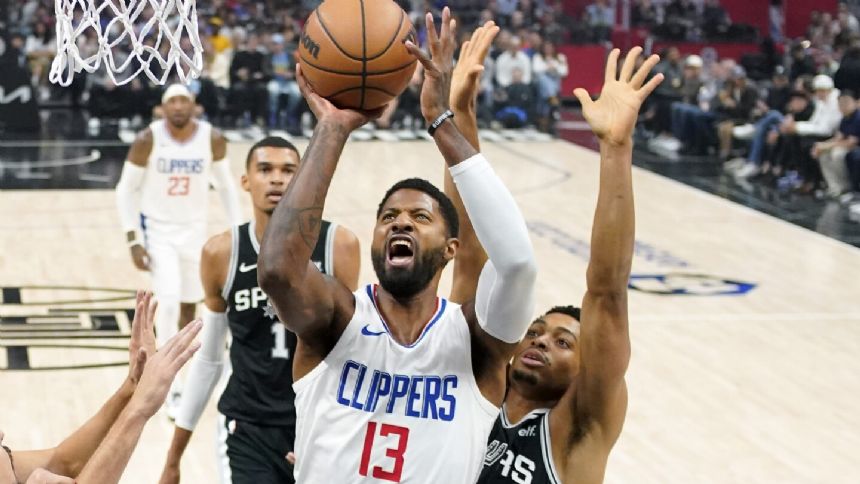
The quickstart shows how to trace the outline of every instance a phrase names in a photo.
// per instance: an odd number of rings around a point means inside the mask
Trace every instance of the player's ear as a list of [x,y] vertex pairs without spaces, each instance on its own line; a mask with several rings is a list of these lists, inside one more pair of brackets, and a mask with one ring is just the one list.
[[244,191],[249,192],[250,192],[250,183],[247,174],[242,174],[241,179],[241,186]]
[[446,243],[445,258],[446,261],[450,261],[455,257],[456,253],[459,248],[459,239],[455,238],[449,238]]

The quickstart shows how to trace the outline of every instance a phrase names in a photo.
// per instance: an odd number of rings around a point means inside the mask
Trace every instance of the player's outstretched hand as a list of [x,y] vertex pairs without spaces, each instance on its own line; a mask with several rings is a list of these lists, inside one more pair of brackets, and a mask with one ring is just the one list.
[[129,382],[137,386],[143,372],[147,357],[156,353],[156,341],[154,331],[154,319],[157,303],[153,301],[151,292],[138,291],[136,297],[136,303],[134,316],[131,327],[131,336],[129,342]]
[[424,68],[424,81],[421,92],[420,100],[422,114],[429,125],[432,122],[448,109],[453,69],[453,54],[456,47],[456,21],[451,18],[450,8],[444,7],[442,15],[442,23],[439,35],[437,33],[432,13],[426,15],[427,40],[430,52],[430,57],[409,40],[405,42],[406,49],[418,58]]
[[600,141],[614,145],[630,143],[641,105],[648,96],[663,80],[663,74],[658,74],[645,83],[646,79],[653,68],[659,61],[659,56],[651,55],[634,74],[635,61],[641,54],[643,48],[636,46],[628,53],[619,75],[617,68],[620,50],[614,48],[610,53],[606,64],[604,86],[598,99],[594,102],[583,88],[574,89],[574,94],[582,104],[583,115]]
[[200,347],[200,343],[194,340],[202,328],[202,321],[198,319],[187,325],[152,356],[147,355],[147,361],[140,379],[129,406],[147,418],[152,417],[165,400],[169,388],[176,375],[182,367]]
[[317,94],[304,76],[300,65],[296,65],[296,80],[302,94],[306,100],[310,109],[320,123],[330,121],[335,124],[341,126],[346,127],[350,132],[381,116],[387,106],[383,106],[377,109],[367,111],[363,111],[352,109],[340,109],[328,100]]
[[493,21],[489,21],[474,31],[470,39],[461,46],[458,62],[454,68],[452,77],[450,99],[450,104],[453,109],[460,112],[473,111],[480,86],[481,76],[484,70],[484,62],[491,46],[500,29]]

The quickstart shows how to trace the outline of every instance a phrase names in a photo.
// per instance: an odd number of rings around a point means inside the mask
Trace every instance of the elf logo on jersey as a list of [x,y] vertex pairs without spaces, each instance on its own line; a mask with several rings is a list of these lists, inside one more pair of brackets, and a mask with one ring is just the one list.
[[668,274],[639,274],[631,275],[628,286],[632,290],[659,295],[696,296],[736,296],[745,294],[753,290],[757,285],[753,283],[700,274],[666,273]]
[[532,437],[536,435],[536,425],[532,425],[527,428],[520,429],[517,434],[521,437]]

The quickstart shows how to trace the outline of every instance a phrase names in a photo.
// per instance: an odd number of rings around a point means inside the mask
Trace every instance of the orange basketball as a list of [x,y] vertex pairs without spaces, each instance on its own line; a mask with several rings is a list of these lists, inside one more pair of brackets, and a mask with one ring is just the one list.
[[392,0],[325,0],[309,17],[304,25],[299,48],[299,61],[305,77],[316,92],[341,108],[372,109],[382,106],[400,94],[407,86],[416,67],[417,59],[407,51],[403,42],[408,39],[415,43],[415,31],[406,13]]

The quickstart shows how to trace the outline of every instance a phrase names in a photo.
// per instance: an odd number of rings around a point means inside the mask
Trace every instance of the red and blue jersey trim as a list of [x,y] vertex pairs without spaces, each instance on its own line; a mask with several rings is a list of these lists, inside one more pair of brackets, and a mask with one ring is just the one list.
[[447,302],[445,298],[436,297],[436,309],[434,314],[426,324],[416,341],[408,345],[404,345],[398,342],[391,336],[391,332],[388,324],[383,316],[378,304],[377,292],[378,288],[378,284],[367,284],[366,291],[369,298],[370,298],[388,336],[397,344],[406,348],[412,348],[419,344],[439,320],[446,310]]

